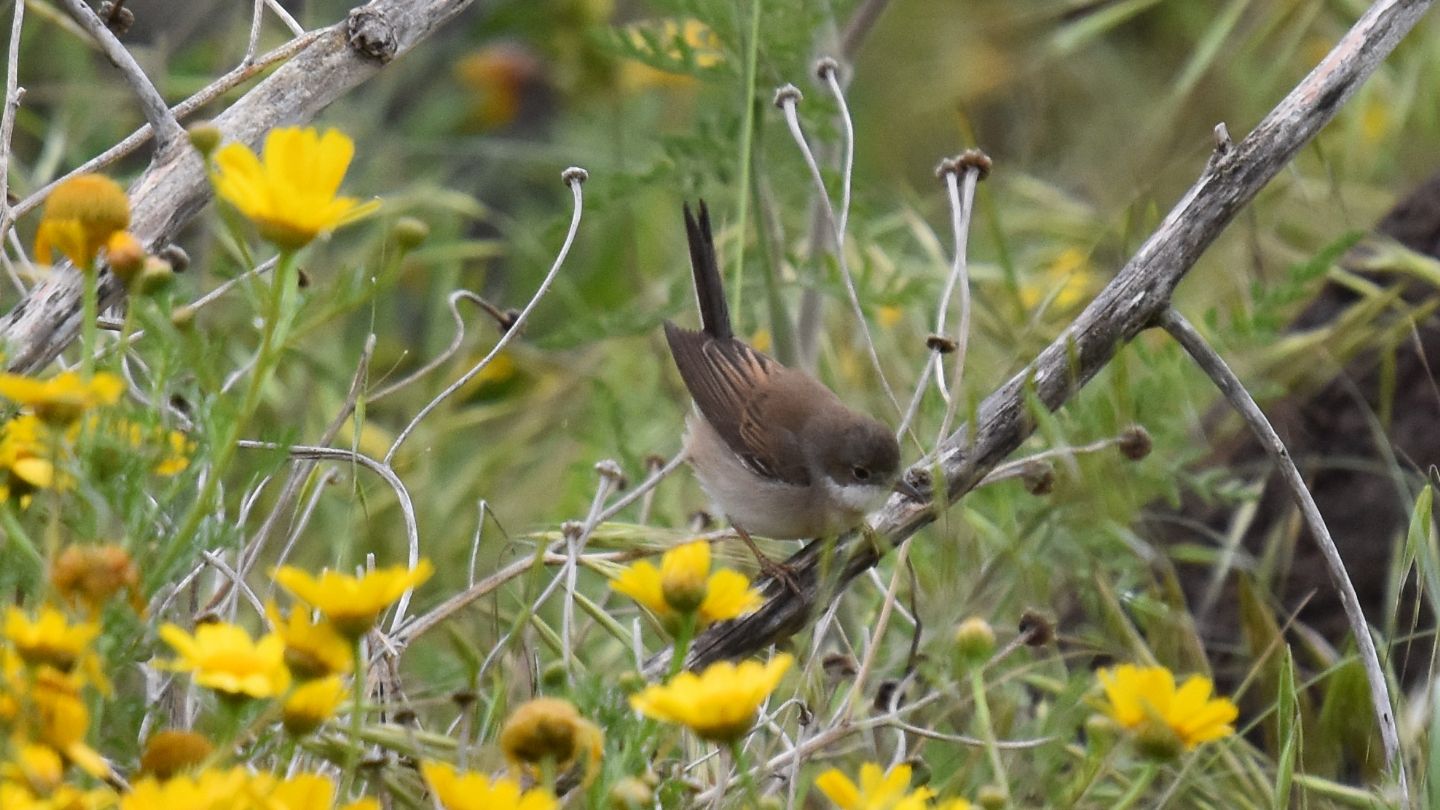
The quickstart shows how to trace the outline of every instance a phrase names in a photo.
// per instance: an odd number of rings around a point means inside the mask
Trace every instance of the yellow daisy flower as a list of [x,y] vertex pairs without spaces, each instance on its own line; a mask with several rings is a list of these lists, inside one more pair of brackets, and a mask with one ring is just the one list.
[[815,786],[841,810],[924,810],[935,792],[923,787],[909,791],[912,767],[901,764],[883,772],[877,763],[865,763],[861,766],[859,786],[835,767],[825,771],[815,781]]
[[296,736],[302,736],[310,733],[332,717],[348,696],[340,675],[331,676],[309,681],[299,686],[286,698],[282,710],[282,722],[287,731]]
[[150,775],[135,780],[129,792],[122,795],[118,810],[207,810],[236,806],[238,797],[244,795],[251,778],[244,768],[238,766],[227,770],[207,769],[193,776],[181,774],[162,780]]
[[354,152],[353,141],[335,129],[328,130],[322,135],[312,128],[284,127],[271,130],[265,138],[263,161],[244,144],[230,143],[215,152],[216,172],[213,181],[217,193],[258,226],[261,236],[284,250],[296,250],[317,237],[357,220],[379,208],[378,200],[360,204],[355,198],[336,196]]
[[227,623],[208,623],[197,626],[193,636],[174,624],[167,623],[159,629],[160,636],[179,654],[180,658],[162,665],[173,670],[191,672],[197,684],[228,695],[267,698],[281,694],[288,688],[291,676],[284,663],[284,642],[278,634],[268,634],[256,641],[243,628]]
[[65,615],[52,607],[44,606],[33,622],[21,609],[14,607],[7,608],[3,634],[13,645],[22,660],[33,666],[48,665],[62,672],[71,672],[86,652],[90,643],[101,633],[98,624],[91,622],[71,624]]
[[697,627],[704,627],[716,622],[735,618],[755,610],[763,601],[761,594],[750,586],[748,578],[733,569],[722,569],[710,574],[711,554],[708,542],[696,541],[672,548],[663,555],[659,570],[648,561],[640,561],[622,571],[610,584],[613,589],[633,599],[656,615],[668,627],[673,628],[682,614],[697,610]]
[[50,748],[92,776],[101,777],[108,775],[109,768],[104,759],[84,742],[88,731],[89,713],[81,694],[82,679],[77,676],[66,674],[44,665],[36,673],[28,688],[28,697],[34,710],[29,719],[35,725],[29,731],[32,740]]
[[699,675],[689,672],[682,672],[665,685],[652,685],[630,698],[631,707],[649,717],[686,726],[703,739],[719,743],[730,743],[746,733],[753,725],[759,706],[774,690],[793,662],[793,655],[781,654],[765,664],[747,660],[737,665],[731,662],[720,662],[712,665]]
[[423,777],[444,810],[556,810],[560,804],[548,789],[541,787],[523,791],[518,783],[508,778],[492,778],[480,773],[458,771],[448,763],[426,762],[422,764]]
[[88,409],[100,406],[112,405],[118,402],[125,389],[125,381],[116,375],[102,372],[86,379],[76,372],[64,372],[51,379],[42,381],[28,376],[12,374],[0,374],[0,396],[30,409],[44,422],[57,425],[65,425],[73,422]]
[[276,633],[285,641],[285,663],[299,679],[321,678],[331,675],[350,673],[354,663],[353,646],[328,622],[311,623],[303,611],[292,611],[288,620],[281,618],[278,608],[272,602],[266,604],[266,613]]
[[129,200],[122,188],[110,178],[97,174],[81,174],[60,183],[46,200],[36,237],[35,254],[40,263],[51,264],[55,250],[63,254],[79,269],[90,270],[98,253],[116,233],[125,231],[130,222]]
[[[264,773],[253,776],[251,781],[255,807],[270,810],[331,810],[334,806],[335,783],[331,778],[318,774],[306,773],[298,774],[288,779],[272,784],[273,777]],[[367,797],[346,805],[340,810],[379,810],[378,800]]]
[[0,430],[0,500],[9,500],[12,496],[19,499],[22,506],[27,505],[34,491],[54,487],[66,488],[69,478],[57,474],[51,458],[53,450],[43,424],[32,414],[22,414],[4,423]]
[[286,566],[273,572],[273,579],[296,598],[318,610],[344,635],[352,639],[360,637],[372,627],[379,615],[407,590],[418,586],[433,574],[433,566],[423,558],[413,570],[402,564],[372,571],[358,578],[333,571],[323,571],[318,578],[294,567]]
[[1157,756],[1170,756],[1182,749],[1191,750],[1202,743],[1223,738],[1234,733],[1233,723],[1239,711],[1229,698],[1212,698],[1213,684],[1209,678],[1197,675],[1191,676],[1177,689],[1174,674],[1163,666],[1142,667],[1127,664],[1111,669],[1100,669],[1096,675],[1104,690],[1107,702],[1102,708],[1117,724],[1131,733],[1144,751]]

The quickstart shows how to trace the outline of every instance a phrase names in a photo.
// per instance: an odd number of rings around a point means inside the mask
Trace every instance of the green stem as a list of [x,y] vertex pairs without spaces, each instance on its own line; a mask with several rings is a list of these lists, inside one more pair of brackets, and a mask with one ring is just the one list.
[[691,611],[682,615],[674,640],[674,650],[667,680],[673,678],[683,670],[690,646],[695,634],[697,622],[697,611]]
[[739,187],[737,193],[737,221],[740,229],[737,249],[733,251],[735,258],[733,293],[734,311],[739,311],[743,293],[743,284],[745,233],[750,193],[752,155],[757,104],[756,93],[759,38],[760,34],[761,0],[751,0],[750,30],[746,45],[745,86],[745,112],[741,138],[739,162]]
[[363,636],[356,639],[353,645],[354,677],[352,684],[352,692],[353,696],[350,723],[350,739],[345,747],[345,760],[343,765],[344,781],[339,795],[344,796],[349,795],[351,787],[358,775],[358,767],[361,751],[365,745],[362,737],[363,725],[363,698],[366,681],[366,662],[363,650]]
[[1146,764],[1145,768],[1126,793],[1110,810],[1127,810],[1137,802],[1150,786],[1158,772],[1159,766],[1152,762]]
[[1004,788],[1006,795],[1010,795],[1007,775],[1000,752],[989,708],[982,668],[976,667],[970,671],[970,684],[976,712],[976,719],[979,724],[982,738],[985,742],[986,751],[997,783]]
[[742,806],[749,808],[759,808],[759,799],[758,788],[745,756],[742,740],[743,736],[729,743],[729,749],[735,770],[740,777],[745,796],[745,801]]
[[161,581],[170,576],[170,569],[189,545],[204,519],[211,511],[211,503],[217,494],[225,472],[233,458],[240,438],[258,409],[263,393],[277,366],[297,308],[298,299],[295,254],[287,251],[281,254],[277,262],[264,315],[261,342],[239,411],[229,425],[216,448],[214,457],[200,493],[156,565],[151,570],[151,576]]
[[24,556],[33,562],[37,572],[43,573],[45,566],[45,558],[17,519],[10,503],[0,504],[0,524],[4,529],[4,534],[10,545],[24,552]]

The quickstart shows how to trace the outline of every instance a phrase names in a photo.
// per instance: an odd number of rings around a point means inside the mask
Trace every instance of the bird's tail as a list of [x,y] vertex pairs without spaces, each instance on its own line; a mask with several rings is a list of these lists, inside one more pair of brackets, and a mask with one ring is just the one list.
[[687,202],[683,207],[696,294],[700,313],[703,332],[715,339],[730,339],[733,335],[723,283],[716,257],[708,211],[705,201],[700,200],[698,219],[693,215]]

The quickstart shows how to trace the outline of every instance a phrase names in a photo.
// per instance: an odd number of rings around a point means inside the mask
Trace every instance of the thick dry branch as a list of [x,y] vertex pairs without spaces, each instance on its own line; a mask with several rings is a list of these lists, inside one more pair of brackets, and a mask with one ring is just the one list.
[[[1050,410],[1057,409],[1103,368],[1125,342],[1154,323],[1169,306],[1176,285],[1233,218],[1335,114],[1431,5],[1430,0],[1382,0],[1373,4],[1336,46],[1237,146],[1222,138],[1203,173],[1134,256],[1070,326],[1033,361],[981,403],[974,425],[965,424],[907,473],[912,481],[938,470],[943,477],[947,505],[964,496],[1031,434],[1035,426],[1026,413],[1027,394]],[[742,656],[787,637],[806,625],[816,605],[826,601],[852,578],[873,566],[887,549],[936,519],[936,506],[895,496],[872,517],[873,543],[854,533],[839,540],[831,553],[815,542],[787,561],[802,588],[799,596],[772,582],[764,583],[768,601],[751,616],[712,627],[695,639],[687,665],[696,668],[717,660]],[[668,668],[668,653],[647,661],[647,674],[660,675]],[[822,589],[820,572],[827,559],[840,564],[825,577]]]
[[[391,59],[404,54],[471,4],[472,0],[379,0],[351,11],[348,19],[321,32],[312,42],[213,121],[227,139],[255,145],[270,128],[309,120],[327,105],[377,73]],[[0,345],[6,346],[10,370],[32,372],[53,360],[80,331],[81,278],[78,272],[54,272],[50,274],[0,320]],[[201,159],[190,149],[177,149],[161,155],[129,189],[132,208],[132,230],[151,250],[169,242],[210,199],[211,191]],[[107,273],[101,277],[100,298],[102,308],[116,304],[125,292],[116,279]]]

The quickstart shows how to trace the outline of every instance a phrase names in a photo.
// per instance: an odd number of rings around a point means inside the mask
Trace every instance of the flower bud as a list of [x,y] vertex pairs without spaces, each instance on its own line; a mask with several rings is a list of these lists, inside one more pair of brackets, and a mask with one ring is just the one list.
[[955,632],[954,639],[954,656],[957,669],[963,671],[985,662],[994,651],[996,643],[994,631],[988,622],[979,617],[971,617],[960,623]]
[[163,260],[155,257],[146,259],[136,278],[134,286],[135,292],[146,295],[160,292],[168,288],[174,280],[174,273],[169,264]]
[[401,250],[408,251],[416,247],[426,240],[430,233],[430,227],[423,221],[413,217],[402,217],[396,221],[392,229],[392,234]]
[[142,267],[146,259],[146,253],[143,247],[135,237],[127,231],[121,230],[111,234],[106,243],[106,257],[110,270],[125,286],[129,287],[136,274]]
[[543,686],[549,689],[562,689],[568,683],[569,677],[568,669],[563,661],[556,660],[551,662],[543,668],[540,674],[540,681]]
[[188,128],[187,133],[191,144],[204,158],[208,158],[211,154],[221,143],[223,136],[219,128],[209,122],[200,122]]
[[641,779],[631,776],[622,779],[613,786],[608,795],[608,806],[613,810],[639,810],[653,806],[654,800],[653,790]]
[[976,803],[986,810],[1001,810],[1009,804],[1009,796],[1005,786],[992,784],[981,787],[976,795]]

